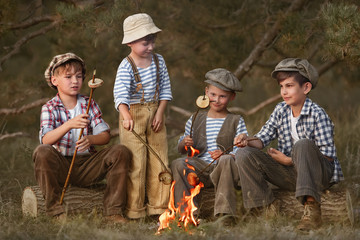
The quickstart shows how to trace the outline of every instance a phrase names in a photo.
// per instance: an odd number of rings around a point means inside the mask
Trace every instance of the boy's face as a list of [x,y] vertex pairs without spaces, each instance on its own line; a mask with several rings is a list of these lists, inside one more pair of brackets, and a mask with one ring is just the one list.
[[68,67],[61,70],[51,78],[52,84],[57,87],[57,89],[60,95],[75,96],[79,93],[82,85],[83,79],[83,77],[82,70],[75,71],[75,69],[72,65]]
[[149,41],[145,40],[145,38],[143,38],[136,41],[127,44],[131,49],[132,53],[133,53],[139,57],[142,58],[147,58],[152,54],[153,50],[155,47],[155,38]]
[[212,85],[208,85],[205,90],[206,90],[206,94],[209,98],[210,102],[210,106],[211,110],[213,110],[217,112],[220,112],[227,111],[227,104],[235,98],[235,93],[223,90]]
[[280,92],[283,99],[287,105],[295,107],[298,106],[302,106],[305,100],[307,95],[311,89],[311,83],[308,82],[304,83],[301,87],[300,84],[296,81],[295,81],[294,77],[290,77],[279,81],[280,88]]

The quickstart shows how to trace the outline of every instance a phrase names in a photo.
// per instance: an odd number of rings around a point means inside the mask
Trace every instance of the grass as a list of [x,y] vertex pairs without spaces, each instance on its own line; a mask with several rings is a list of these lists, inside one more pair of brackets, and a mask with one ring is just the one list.
[[[37,218],[23,217],[21,210],[21,198],[23,189],[27,186],[36,184],[33,171],[33,164],[31,158],[32,152],[37,144],[37,136],[29,138],[17,139],[8,139],[1,142],[0,171],[0,239],[356,239],[360,234],[360,222],[355,226],[325,223],[322,228],[304,235],[294,231],[298,219],[291,219],[281,216],[271,221],[267,221],[261,217],[252,219],[248,222],[241,221],[232,227],[224,227],[221,223],[221,219],[216,221],[204,221],[199,227],[190,229],[191,234],[175,226],[170,230],[163,231],[161,235],[155,235],[157,228],[156,223],[144,220],[135,222],[130,222],[121,226],[108,225],[103,222],[101,214],[97,213],[92,213],[88,215],[78,215],[70,217],[66,223],[62,224],[55,222],[50,218],[43,216]],[[342,165],[346,180],[342,185],[347,186],[360,182],[360,130],[359,126],[360,118],[360,107],[351,111],[341,111],[331,116],[336,126],[336,133],[335,140],[338,152],[338,157]],[[267,114],[260,114],[256,116],[245,118],[251,131],[258,129]],[[174,159],[177,155],[174,150],[177,142],[177,137],[169,139],[170,157]]]

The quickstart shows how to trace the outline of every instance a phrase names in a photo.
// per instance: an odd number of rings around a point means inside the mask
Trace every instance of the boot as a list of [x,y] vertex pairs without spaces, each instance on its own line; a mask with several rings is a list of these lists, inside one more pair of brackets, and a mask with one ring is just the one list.
[[306,201],[304,205],[304,214],[297,227],[298,230],[303,231],[308,231],[313,230],[318,228],[322,225],[321,214],[321,210],[320,203],[319,203],[315,201]]

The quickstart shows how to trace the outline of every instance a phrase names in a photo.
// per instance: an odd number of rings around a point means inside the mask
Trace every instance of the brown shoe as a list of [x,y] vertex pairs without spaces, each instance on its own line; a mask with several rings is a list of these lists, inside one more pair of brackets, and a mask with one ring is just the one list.
[[54,220],[58,223],[63,224],[65,223],[67,219],[67,215],[64,213],[62,213],[54,216]]
[[312,230],[317,229],[322,225],[321,214],[321,210],[320,203],[319,203],[315,201],[309,201],[304,203],[304,214],[297,227],[297,230],[304,231],[308,231]]
[[281,204],[279,199],[275,199],[271,204],[266,207],[265,208],[264,213],[263,213],[266,219],[268,219],[268,220],[276,218],[278,215],[279,217],[280,208],[280,204]]
[[111,215],[109,216],[105,216],[105,218],[106,222],[110,223],[119,224],[123,224],[127,222],[127,219],[120,215]]

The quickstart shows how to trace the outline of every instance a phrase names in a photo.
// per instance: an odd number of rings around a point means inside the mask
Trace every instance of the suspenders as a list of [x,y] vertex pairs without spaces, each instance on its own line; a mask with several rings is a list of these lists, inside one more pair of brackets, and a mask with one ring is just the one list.
[[[132,68],[134,75],[136,83],[136,92],[142,90],[142,97],[140,101],[142,103],[146,102],[145,101],[144,96],[144,90],[141,81],[140,75],[136,66],[133,60],[129,54],[126,58],[130,64]],[[154,61],[156,65],[156,90],[154,96],[154,101],[158,101],[159,93],[160,72],[159,65],[159,61],[158,57],[154,52],[153,55]]]

